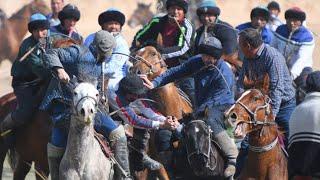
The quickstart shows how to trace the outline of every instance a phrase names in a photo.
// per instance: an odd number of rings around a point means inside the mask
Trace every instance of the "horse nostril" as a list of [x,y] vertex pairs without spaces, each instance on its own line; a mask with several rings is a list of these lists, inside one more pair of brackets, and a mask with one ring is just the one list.
[[94,112],[93,109],[90,109],[90,111],[93,115]]
[[82,108],[80,112],[82,116],[83,115],[84,117],[85,113],[85,110]]

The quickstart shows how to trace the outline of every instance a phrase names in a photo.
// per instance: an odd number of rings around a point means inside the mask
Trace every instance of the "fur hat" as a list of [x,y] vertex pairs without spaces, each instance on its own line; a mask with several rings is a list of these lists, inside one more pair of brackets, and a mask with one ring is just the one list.
[[216,59],[220,59],[222,55],[223,51],[223,48],[221,43],[220,40],[215,37],[211,36],[212,37],[208,37],[201,42],[198,49],[198,53],[201,54],[206,54],[211,56],[215,58]]
[[42,14],[40,13],[36,13],[32,15],[31,16],[29,20],[28,27],[28,29],[30,33],[34,30],[42,28],[48,29],[50,28],[50,24],[46,17]]
[[123,93],[127,93],[139,95],[147,93],[146,92],[146,88],[143,83],[143,81],[139,76],[135,75],[129,75],[125,77],[119,82],[119,91]]
[[59,12],[58,17],[61,22],[63,22],[63,20],[68,19],[76,19],[74,20],[79,21],[81,15],[80,12],[76,6],[71,4],[67,4],[67,5],[63,7],[63,9]]
[[121,26],[123,26],[125,22],[125,15],[117,9],[113,8],[111,8],[101,13],[98,18],[98,22],[100,26],[105,23],[110,21],[114,21],[119,22]]
[[275,2],[277,1],[273,1],[269,3],[267,7],[269,10],[272,9],[278,9],[276,10],[280,11],[280,7],[279,3]]
[[306,88],[307,92],[320,92],[320,71],[315,71],[311,73],[310,73],[307,78],[306,81]]
[[297,19],[301,21],[301,22],[305,21],[306,17],[306,13],[299,8],[298,7],[294,7],[289,9],[285,12],[285,19]]
[[201,2],[198,7],[197,11],[197,15],[200,16],[201,14],[208,13],[216,15],[214,16],[219,16],[220,14],[220,8],[216,6],[216,4],[214,0],[205,0]]
[[178,6],[182,8],[185,14],[186,12],[187,14],[188,8],[188,4],[187,0],[167,0],[166,4],[166,8],[168,11],[169,7],[174,6]]
[[270,15],[270,13],[268,9],[264,7],[260,6],[253,8],[250,14],[250,18],[253,19],[253,17],[262,17],[266,19],[266,21],[269,21]]

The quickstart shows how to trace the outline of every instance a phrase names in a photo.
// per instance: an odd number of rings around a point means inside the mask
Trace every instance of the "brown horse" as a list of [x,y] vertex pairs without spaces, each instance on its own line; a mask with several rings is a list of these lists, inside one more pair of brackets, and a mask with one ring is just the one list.
[[[180,95],[181,94],[177,87],[172,82],[166,85],[155,89],[150,92],[151,98],[157,102],[158,102],[158,109],[163,115],[168,116],[174,116],[178,119],[182,119],[182,114],[188,114],[192,112],[192,108],[190,102],[187,101],[186,98]],[[136,57],[138,61],[134,63],[132,71],[138,74],[143,74],[147,75],[148,79],[152,80],[167,70],[167,67],[159,52],[155,47],[151,46],[146,46],[136,52]]]
[[151,2],[150,4],[138,3],[137,9],[135,9],[132,15],[129,19],[128,21],[128,25],[132,28],[134,28],[140,25],[146,25],[151,19],[154,15],[154,13],[150,10]]
[[[31,167],[32,162],[36,163],[35,164],[35,169],[37,172],[37,179],[43,179],[43,177],[48,178],[49,170],[47,156],[47,145],[51,132],[51,121],[49,116],[47,112],[38,111],[30,122],[22,127],[17,128],[14,132],[15,136],[15,141],[13,145],[13,151],[17,152],[17,157],[18,161],[15,167],[14,172],[14,179],[24,179],[26,175],[29,171]],[[12,92],[0,98],[0,121],[2,121],[5,117],[8,114],[16,108],[17,100]],[[59,39],[52,42],[52,48],[63,47],[67,47],[74,44],[77,44],[77,42],[71,39]],[[3,162],[9,147],[8,146],[5,139],[2,136],[0,139],[0,163],[2,167]]]
[[34,13],[39,12],[45,15],[49,13],[51,11],[50,10],[44,1],[40,0],[35,0],[30,3],[22,7],[19,11],[15,13],[8,19],[4,19],[4,20],[3,24],[1,29],[0,27],[0,37],[1,41],[0,46],[0,62],[5,59],[9,59],[13,62],[18,52],[20,44],[27,32],[28,31],[27,26],[29,19],[30,16]]
[[235,128],[235,132],[240,132],[243,134],[249,134],[249,149],[248,158],[244,167],[244,168],[239,177],[240,180],[245,179],[252,179],[263,180],[267,179],[272,180],[284,180],[288,179],[287,164],[287,159],[281,148],[278,137],[282,135],[279,131],[271,111],[270,98],[259,90],[257,89],[251,89],[244,92],[236,102],[226,113],[229,120]]

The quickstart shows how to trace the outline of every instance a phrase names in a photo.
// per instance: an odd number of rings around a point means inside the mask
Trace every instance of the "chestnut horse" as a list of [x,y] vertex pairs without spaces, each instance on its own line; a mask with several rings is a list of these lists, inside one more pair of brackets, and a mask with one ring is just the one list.
[[[49,170],[47,156],[47,144],[50,137],[52,127],[50,118],[47,112],[38,111],[33,118],[30,123],[16,129],[14,133],[15,140],[11,148],[13,148],[13,156],[15,151],[18,156],[18,161],[15,167],[14,172],[14,179],[24,179],[26,175],[29,171],[33,161],[35,164],[35,169],[37,172],[37,179],[43,179],[43,177],[48,178]],[[12,92],[0,98],[0,121],[2,121],[6,116],[8,114],[16,108],[17,100]],[[0,162],[1,173],[4,160],[7,152],[9,148],[7,144],[7,137],[0,137]],[[53,48],[62,47],[67,47],[74,44],[77,44],[77,42],[71,39],[58,39],[53,42],[52,46]]]
[[39,12],[45,15],[49,13],[51,11],[50,10],[44,1],[40,0],[35,0],[30,3],[22,7],[18,12],[14,13],[11,17],[7,19],[3,19],[2,26],[0,30],[0,37],[1,41],[0,46],[0,62],[5,59],[9,59],[12,63],[16,57],[17,53],[18,55],[19,47],[21,42],[25,36],[28,30],[27,26],[29,19],[29,17],[33,14],[37,12]]
[[[155,89],[150,92],[151,97],[154,101],[158,102],[158,109],[163,115],[168,116],[174,116],[178,119],[182,119],[183,114],[188,114],[192,113],[192,108],[190,102],[183,96],[181,96],[181,90],[180,92],[173,82],[166,85]],[[143,74],[147,75],[148,79],[152,80],[166,71],[167,67],[159,52],[155,47],[151,46],[146,46],[136,52],[136,59],[139,60],[135,62],[133,67],[132,72],[139,74]]]
[[244,92],[236,102],[226,113],[229,122],[235,127],[235,131],[240,131],[244,134],[249,134],[249,147],[248,158],[242,171],[239,177],[240,180],[250,179],[265,180],[265,179],[272,180],[288,180],[287,163],[287,159],[283,151],[279,142],[279,137],[282,135],[279,131],[271,111],[271,104],[270,106],[271,99],[261,91],[257,89],[251,89]]

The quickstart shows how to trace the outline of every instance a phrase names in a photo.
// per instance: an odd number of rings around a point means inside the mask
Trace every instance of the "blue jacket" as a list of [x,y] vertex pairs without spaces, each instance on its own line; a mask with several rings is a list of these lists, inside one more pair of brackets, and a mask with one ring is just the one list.
[[[269,29],[265,27],[263,28],[262,29],[262,33],[261,31],[262,40],[265,41],[263,42],[267,44],[271,44],[273,37],[274,36],[272,31]],[[251,25],[251,22],[246,22],[248,23],[241,24],[236,27],[236,29],[238,29],[240,31],[244,30],[248,28],[252,28],[256,29]]]
[[158,87],[182,78],[188,76],[192,75],[195,80],[195,89],[196,105],[197,111],[203,111],[206,106],[230,105],[234,103],[234,94],[232,90],[234,83],[234,77],[231,68],[221,59],[217,61],[216,65],[217,69],[213,67],[206,67],[202,60],[201,56],[198,55],[191,58],[188,61],[181,65],[170,69],[158,77],[153,81],[153,86]]
[[[58,68],[56,67],[62,68],[66,71],[71,78],[74,76],[78,77],[84,75],[86,79],[89,77],[96,82],[101,74],[101,64],[97,64],[96,60],[91,52],[87,47],[80,45],[75,45],[65,48],[51,49],[47,51],[44,57],[46,61],[51,69]],[[51,106],[53,100],[58,99],[62,100],[67,103],[72,103],[72,93],[68,87],[62,83],[60,83],[58,79],[54,78],[50,82],[45,98],[39,108],[43,110],[48,110]]]
[[75,40],[82,43],[83,41],[83,37],[78,33],[74,31],[70,34],[65,29],[60,23],[59,25],[55,26],[51,26],[50,29],[50,31],[54,33],[58,33],[63,34],[70,37]]

